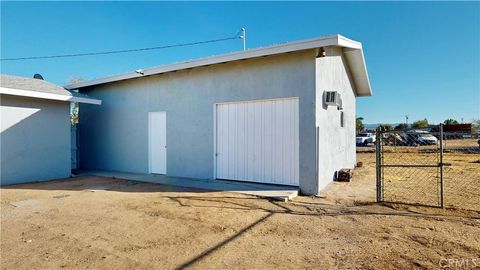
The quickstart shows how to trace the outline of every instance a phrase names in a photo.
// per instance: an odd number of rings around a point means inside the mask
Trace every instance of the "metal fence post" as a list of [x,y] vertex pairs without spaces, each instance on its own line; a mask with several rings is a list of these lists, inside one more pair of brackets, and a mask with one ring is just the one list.
[[440,150],[439,148],[440,154],[439,152],[440,156],[440,205],[443,209],[444,207],[444,169],[443,171],[444,164],[443,160],[444,148],[444,139],[443,128],[443,124],[440,124],[439,128],[440,146]]
[[383,200],[382,191],[383,193],[382,188],[381,165],[381,143],[382,135],[380,131],[380,127],[379,126],[376,130],[376,140],[375,144],[376,150],[376,198],[377,202],[382,202]]

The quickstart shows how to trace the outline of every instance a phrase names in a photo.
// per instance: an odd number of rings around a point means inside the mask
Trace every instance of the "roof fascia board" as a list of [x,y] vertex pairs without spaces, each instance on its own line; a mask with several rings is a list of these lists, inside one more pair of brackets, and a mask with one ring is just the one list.
[[291,52],[330,46],[338,46],[344,48],[344,52],[351,66],[351,70],[357,89],[354,89],[358,96],[371,96],[371,89],[361,43],[339,35],[318,38],[264,47],[214,56],[193,60],[149,68],[142,69],[143,74],[132,72],[76,83],[65,86],[65,88],[71,90],[102,84],[154,75],[164,73],[211,65],[234,61],[243,60]]
[[358,96],[371,96],[372,94],[371,87],[369,79],[363,52],[361,49],[345,48],[344,47],[343,52],[349,64],[356,88],[356,92]]
[[70,96],[56,94],[50,93],[40,92],[27,90],[10,88],[4,87],[0,87],[0,94],[3,94],[19,96],[30,97],[44,99],[64,101],[72,102],[76,102],[90,104],[101,105],[101,100],[89,98]]
[[362,44],[359,42],[352,40],[340,35],[338,35],[338,46],[339,46],[352,49],[362,49]]
[[351,46],[358,49],[359,43],[355,42],[338,35],[328,37],[318,38],[276,45],[243,51],[203,58],[179,63],[143,69],[143,74],[132,72],[86,81],[64,86],[67,90],[76,89],[100,84],[136,78],[152,75],[197,67],[216,64],[233,61],[266,56],[296,51],[311,49],[326,46],[338,46],[341,39],[345,46]]

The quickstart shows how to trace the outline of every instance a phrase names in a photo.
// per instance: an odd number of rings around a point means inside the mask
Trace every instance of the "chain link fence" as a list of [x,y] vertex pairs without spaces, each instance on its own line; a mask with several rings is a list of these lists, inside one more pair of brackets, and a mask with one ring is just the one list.
[[470,133],[456,132],[444,133],[442,124],[431,131],[419,130],[393,131],[377,131],[376,135],[377,191],[377,201],[454,208],[468,209],[480,211],[480,144],[478,136]]
[[474,135],[458,133],[449,133],[444,133],[443,146],[443,163],[445,163],[444,170],[444,185],[445,207],[454,208],[459,208],[476,210],[480,211],[480,139],[478,134]]

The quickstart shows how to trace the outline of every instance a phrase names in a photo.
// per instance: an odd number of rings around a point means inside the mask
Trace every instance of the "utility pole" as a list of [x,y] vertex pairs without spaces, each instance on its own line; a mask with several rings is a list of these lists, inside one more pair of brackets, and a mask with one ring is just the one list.
[[405,115],[405,120],[406,128],[408,128],[408,115]]
[[245,52],[246,48],[246,30],[243,26],[240,31],[241,31],[241,33],[240,37],[243,41],[243,49]]

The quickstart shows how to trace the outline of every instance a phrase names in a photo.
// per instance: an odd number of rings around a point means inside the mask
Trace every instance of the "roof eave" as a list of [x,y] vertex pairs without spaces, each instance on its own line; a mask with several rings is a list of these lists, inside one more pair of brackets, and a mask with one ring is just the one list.
[[372,95],[361,43],[347,38],[340,35],[334,35],[325,37],[312,39],[253,49],[226,54],[214,56],[172,64],[143,69],[142,73],[132,72],[81,82],[64,86],[65,88],[70,90],[83,88],[96,85],[137,78],[175,71],[221,63],[235,61],[285,53],[330,46],[339,46],[346,49],[344,51],[349,62],[351,62],[351,70],[354,80],[357,96],[368,96]]
[[21,89],[10,88],[4,87],[0,87],[0,94],[12,95],[17,96],[37,98],[43,99],[54,100],[69,102],[76,102],[90,104],[101,105],[101,100],[91,98],[87,97],[80,97],[65,95],[50,93],[34,91]]
[[345,57],[346,58],[353,78],[354,84],[354,89],[357,96],[372,96],[372,92],[365,60],[362,48],[358,49],[344,48],[343,52]]

